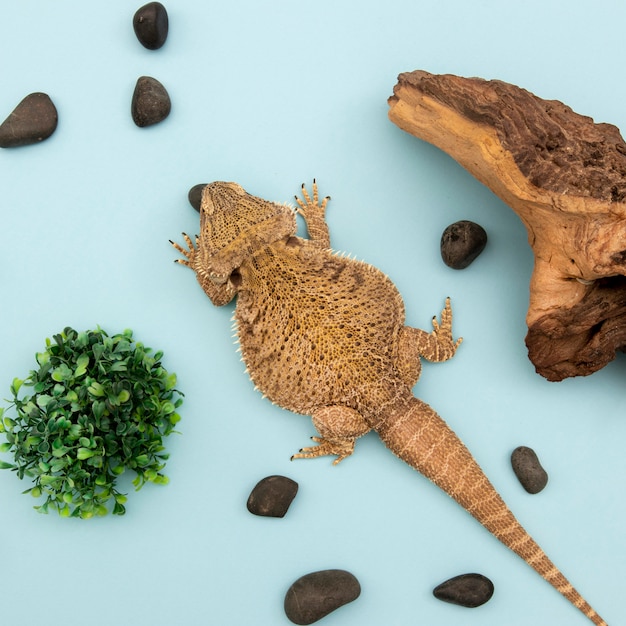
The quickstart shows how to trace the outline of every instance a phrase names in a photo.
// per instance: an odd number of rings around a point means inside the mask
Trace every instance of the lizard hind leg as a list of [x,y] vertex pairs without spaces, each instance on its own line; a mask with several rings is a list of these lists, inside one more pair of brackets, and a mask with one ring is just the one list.
[[301,449],[298,453],[292,456],[292,460],[300,458],[314,458],[327,455],[334,455],[338,457],[333,461],[335,465],[352,454],[356,439],[365,434],[371,429],[359,412],[346,406],[334,405],[315,410],[312,415],[312,421],[321,436],[311,438],[317,445]]

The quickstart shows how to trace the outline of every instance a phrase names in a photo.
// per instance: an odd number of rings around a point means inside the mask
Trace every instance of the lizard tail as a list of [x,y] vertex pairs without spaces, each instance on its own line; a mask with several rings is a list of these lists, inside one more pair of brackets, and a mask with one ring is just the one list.
[[391,451],[434,483],[459,503],[499,540],[523,559],[560,593],[594,623],[599,626],[608,626],[605,622],[575,589],[513,515],[463,443],[429,405],[411,396],[405,404],[392,412],[388,419],[376,427],[380,437]]

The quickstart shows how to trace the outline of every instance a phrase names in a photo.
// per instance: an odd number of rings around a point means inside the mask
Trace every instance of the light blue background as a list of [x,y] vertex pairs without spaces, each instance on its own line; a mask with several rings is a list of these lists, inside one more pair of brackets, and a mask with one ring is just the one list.
[[[0,116],[3,120],[28,92],[47,91],[59,109],[59,126],[52,138],[37,146],[0,151],[0,278],[2,305],[0,381],[8,398],[11,378],[28,373],[45,339],[69,324],[81,331],[99,324],[112,333],[130,326],[139,340],[165,351],[165,362],[186,394],[180,436],[170,437],[169,487],[150,486],[129,495],[128,515],[85,522],[38,515],[13,473],[0,473],[2,622],[14,626],[78,624],[207,625],[289,624],[282,607],[284,593],[294,579],[313,570],[339,567],[352,571],[363,585],[360,599],[326,618],[324,624],[460,626],[586,624],[585,618],[442,493],[390,454],[373,434],[358,442],[354,456],[335,468],[328,458],[290,463],[289,458],[314,433],[309,419],[284,412],[261,398],[246,377],[231,338],[232,307],[215,309],[187,270],[177,265],[167,239],[198,231],[198,216],[185,197],[192,184],[234,179],[256,195],[283,202],[316,176],[323,194],[333,195],[328,212],[333,246],[375,264],[390,275],[405,297],[408,323],[425,328],[450,294],[455,314],[455,332],[466,339],[454,360],[441,365],[426,364],[415,393],[434,407],[461,436],[514,511],[556,563],[612,626],[626,623],[624,600],[626,433],[623,356],[591,377],[551,384],[535,374],[523,344],[532,256],[523,226],[514,213],[445,154],[397,129],[387,118],[387,102],[399,72],[417,69],[507,80],[543,97],[560,99],[577,111],[626,129],[624,70],[626,5],[616,0],[543,1],[292,1],[167,2],[171,34],[162,50],[149,52],[135,38],[130,21],[140,3],[31,0],[3,1],[0,13]],[[473,265],[461,272],[448,269],[439,258],[439,238],[445,226],[459,219],[474,219],[488,230],[489,246]],[[284,520],[256,518],[245,509],[248,492],[260,478],[277,472],[297,480],[301,490]],[[488,604],[473,611],[435,601],[430,589],[451,575],[478,570],[495,581],[496,593]],[[135,82],[143,74],[162,81],[172,97],[172,115],[161,125],[139,130],[130,119],[130,101]],[[547,490],[533,497],[525,493],[510,470],[509,453],[521,444],[534,447],[551,476]]]

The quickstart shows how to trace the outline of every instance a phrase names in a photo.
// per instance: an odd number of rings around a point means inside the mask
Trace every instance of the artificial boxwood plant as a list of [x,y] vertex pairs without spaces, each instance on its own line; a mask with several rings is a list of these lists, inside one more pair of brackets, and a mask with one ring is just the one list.
[[34,485],[24,492],[46,500],[34,507],[43,513],[56,509],[60,515],[87,518],[104,515],[110,510],[117,515],[125,514],[126,496],[116,488],[116,480],[127,468],[137,473],[133,483],[138,490],[146,483],[165,484],[169,480],[162,472],[168,457],[162,440],[171,433],[180,418],[177,409],[182,403],[182,394],[175,388],[177,375],[168,373],[161,363],[162,354],[134,341],[131,330],[110,336],[102,329],[78,332],[68,327],[52,339],[46,339],[46,350],[36,354],[38,369],[32,370],[24,380],[15,377],[11,385],[12,403],[7,409],[0,409],[0,432],[4,432],[7,442],[0,444],[0,452],[13,454],[13,462],[0,461],[0,468],[14,470],[19,478],[32,477]]

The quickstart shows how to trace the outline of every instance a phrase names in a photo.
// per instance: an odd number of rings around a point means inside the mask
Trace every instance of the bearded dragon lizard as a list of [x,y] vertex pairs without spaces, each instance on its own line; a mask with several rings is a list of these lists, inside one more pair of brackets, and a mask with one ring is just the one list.
[[[194,242],[183,232],[187,247],[170,242],[184,256],[176,261],[192,269],[204,291],[215,305],[225,305],[238,296],[234,317],[243,359],[254,385],[274,403],[296,413],[310,415],[319,435],[315,446],[304,448],[292,458],[309,458],[335,454],[335,464],[352,454],[356,439],[374,429],[390,450],[449,494],[506,546],[515,552],[596,625],[607,624],[580,595],[521,526],[459,438],[429,405],[414,397],[412,390],[420,375],[420,357],[439,363],[452,357],[462,340],[453,340],[450,298],[446,299],[440,322],[434,317],[431,333],[405,325],[404,302],[391,280],[375,267],[331,252],[325,212],[329,197],[320,200],[315,181],[310,195],[303,184],[301,197],[296,196],[297,209],[252,196],[236,183],[214,182],[204,187],[200,213],[200,234]],[[306,221],[309,239],[296,236],[296,212]]]

